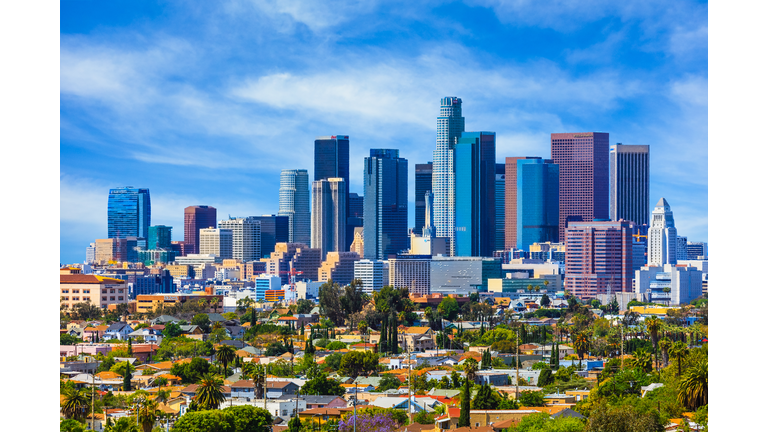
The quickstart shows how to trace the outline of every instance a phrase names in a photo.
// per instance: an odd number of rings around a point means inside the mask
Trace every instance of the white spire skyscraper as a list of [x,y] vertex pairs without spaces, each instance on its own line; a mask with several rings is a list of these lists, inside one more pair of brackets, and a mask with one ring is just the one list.
[[648,231],[648,264],[651,265],[661,266],[665,264],[676,264],[676,257],[677,235],[672,212],[670,206],[663,196],[656,205],[651,216],[651,225]]
[[465,130],[465,120],[462,116],[461,99],[456,97],[443,97],[441,101],[440,115],[437,119],[437,130],[436,149],[433,154],[432,189],[434,196],[434,224],[437,237],[448,237],[450,245],[450,255],[455,255],[455,221],[456,217],[455,198],[455,175],[454,152],[456,141]]

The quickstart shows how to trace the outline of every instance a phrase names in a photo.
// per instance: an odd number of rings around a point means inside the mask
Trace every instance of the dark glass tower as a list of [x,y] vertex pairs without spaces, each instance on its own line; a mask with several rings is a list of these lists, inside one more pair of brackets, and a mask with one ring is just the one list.
[[425,193],[432,190],[432,162],[424,164],[415,164],[415,224],[414,231],[417,233],[421,233],[425,225]]
[[650,208],[649,185],[649,145],[623,145],[619,143],[610,147],[609,160],[610,186],[610,219],[616,221],[622,219],[631,221],[638,225],[648,225]]
[[537,242],[556,242],[558,238],[559,214],[559,167],[550,160],[536,159],[517,159],[517,223],[516,248],[528,251],[531,244]]
[[129,187],[110,189],[108,201],[108,238],[115,238],[138,237],[146,239],[148,236],[148,230],[151,223],[151,210],[149,189],[139,188]]
[[551,133],[551,151],[553,162],[559,165],[560,175],[560,192],[559,239],[565,239],[565,232],[567,221],[579,221],[590,222],[596,219],[608,219],[609,215],[609,134],[601,132],[584,132],[580,133]]
[[504,250],[505,234],[505,185],[506,181],[505,176],[505,164],[500,164],[496,163],[495,182],[495,201],[496,232],[494,249],[495,251]]
[[185,254],[199,254],[199,233],[201,229],[217,227],[217,213],[216,208],[209,206],[204,206],[189,206],[184,209],[184,234]]
[[408,216],[407,209],[408,163],[406,159],[399,157],[399,151],[395,149],[370,149],[370,156],[364,159],[364,229],[363,233],[364,245],[364,258],[374,260],[387,259],[408,248]]
[[261,223],[261,256],[268,259],[270,255],[275,249],[275,243],[289,242],[289,216],[269,215],[255,216],[253,218]]
[[[321,136],[316,138],[315,142],[314,165],[314,181],[332,178],[340,178],[344,179],[344,200],[346,207],[343,213],[347,215],[350,213],[349,202],[349,136],[345,135],[334,135],[332,136]],[[355,230],[353,225],[351,228],[345,220],[345,237],[348,232]],[[338,251],[348,251],[350,245],[346,244]]]
[[455,149],[455,188],[456,202],[455,206],[456,236],[455,256],[480,256],[491,257],[495,248],[496,230],[495,210],[496,206],[495,193],[496,188],[495,181],[496,166],[495,161],[495,132],[464,132],[458,140]]

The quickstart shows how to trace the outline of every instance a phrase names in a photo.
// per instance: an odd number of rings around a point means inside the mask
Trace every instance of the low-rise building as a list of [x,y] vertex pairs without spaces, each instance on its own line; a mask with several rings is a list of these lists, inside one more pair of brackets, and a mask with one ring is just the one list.
[[124,304],[129,302],[129,292],[125,282],[121,280],[94,275],[72,274],[60,274],[60,303],[65,310],[71,310],[74,305],[78,303],[88,303],[105,309],[109,304]]

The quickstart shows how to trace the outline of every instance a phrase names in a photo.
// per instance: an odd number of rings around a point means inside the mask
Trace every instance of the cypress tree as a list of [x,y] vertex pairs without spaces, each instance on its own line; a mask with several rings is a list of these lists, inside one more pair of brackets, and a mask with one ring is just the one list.
[[457,427],[459,428],[464,427],[470,427],[470,396],[471,398],[470,389],[470,381],[467,377],[465,380],[464,388],[462,390],[462,395],[460,409],[460,414]]
[[131,385],[131,381],[132,375],[130,371],[130,365],[128,361],[126,361],[125,364],[123,383],[123,390],[126,391],[130,391],[132,390]]
[[391,320],[390,339],[390,349],[394,354],[398,354],[400,350],[399,349],[399,345],[397,325],[397,319],[395,315],[393,315]]
[[302,326],[304,325],[300,326],[300,335],[302,335],[303,337],[304,333],[304,326]]
[[387,329],[389,324],[386,315],[383,321],[382,327],[379,344],[379,350],[381,353],[385,353],[389,352],[388,347],[388,338]]
[[256,314],[255,307],[254,307],[252,308],[251,309],[251,314],[250,319],[252,329],[256,324]]
[[130,339],[128,339],[128,353],[129,357],[132,356],[133,352],[132,351],[132,340]]

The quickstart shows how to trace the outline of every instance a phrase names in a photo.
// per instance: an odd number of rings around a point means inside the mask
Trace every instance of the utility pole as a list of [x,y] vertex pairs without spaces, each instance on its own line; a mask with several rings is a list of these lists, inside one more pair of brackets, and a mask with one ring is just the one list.
[[356,411],[357,393],[357,385],[355,382],[355,398],[353,404],[354,415],[353,426],[353,432],[356,432]]
[[90,429],[95,430],[94,423],[94,403],[95,383],[95,371],[93,371],[92,374],[92,385],[91,389],[92,397],[91,403],[92,407],[91,414],[91,425]]
[[413,418],[411,406],[411,395],[412,381],[411,374],[410,353],[409,346],[406,340],[405,346],[406,344],[407,358],[406,356],[407,365],[409,372],[408,380],[409,384],[408,389],[408,406],[409,420],[412,425],[413,421]]
[[518,322],[517,329],[516,354],[516,360],[515,358],[516,366],[516,373],[515,388],[516,390],[515,395],[515,399],[519,401],[519,391],[518,387],[519,381],[519,347],[520,341],[519,324]]

